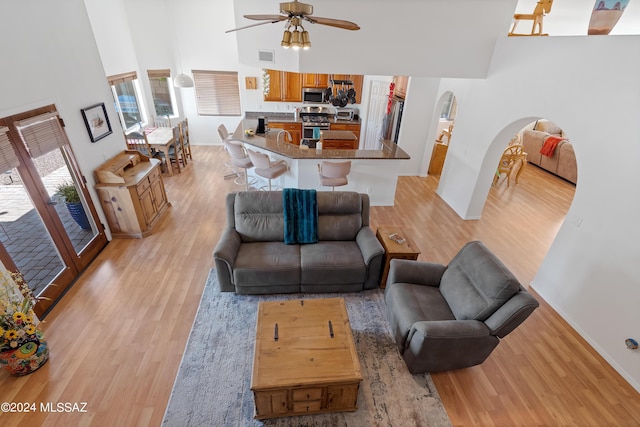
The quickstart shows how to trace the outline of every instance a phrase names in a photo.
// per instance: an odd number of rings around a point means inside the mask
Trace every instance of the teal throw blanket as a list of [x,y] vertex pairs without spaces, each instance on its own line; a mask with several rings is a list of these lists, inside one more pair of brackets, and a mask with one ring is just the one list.
[[284,188],[283,193],[284,231],[284,240],[285,244],[302,244],[317,243],[318,239],[318,212],[317,205],[316,190],[304,190],[289,188]]

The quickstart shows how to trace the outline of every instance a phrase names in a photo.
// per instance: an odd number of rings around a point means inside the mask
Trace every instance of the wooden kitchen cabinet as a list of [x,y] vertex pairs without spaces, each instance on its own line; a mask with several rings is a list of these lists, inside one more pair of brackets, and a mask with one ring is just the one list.
[[[270,129],[277,133],[278,131],[273,129],[282,129],[287,130],[290,134],[292,138],[292,144],[299,145],[302,138],[302,123],[286,122],[274,122],[270,121],[268,124]],[[282,142],[284,140],[284,135],[280,137]]]
[[329,74],[306,73],[302,73],[302,88],[319,88],[326,89],[329,85]]
[[113,237],[126,237],[141,238],[148,235],[170,205],[168,201],[160,170],[160,160],[147,157],[135,150],[126,150],[106,162],[95,170],[96,184],[96,190],[99,198]]
[[302,102],[302,74],[293,72],[282,72],[282,101],[289,102]]
[[401,98],[405,98],[407,90],[409,77],[407,76],[394,76],[393,80],[395,84],[394,95],[399,97]]
[[267,69],[266,71],[270,77],[270,90],[268,94],[263,96],[264,101],[295,102],[302,102],[302,74],[298,73]]
[[337,122],[330,124],[330,130],[336,130],[349,131],[354,133],[356,137],[356,145],[355,149],[357,149],[359,145],[361,125],[358,123],[343,123]]

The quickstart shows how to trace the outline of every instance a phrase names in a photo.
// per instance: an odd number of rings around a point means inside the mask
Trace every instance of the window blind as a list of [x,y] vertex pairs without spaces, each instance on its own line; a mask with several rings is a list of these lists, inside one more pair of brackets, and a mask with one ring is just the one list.
[[6,127],[0,127],[0,172],[8,171],[18,166],[19,166],[19,160],[11,143],[8,137],[8,133],[9,129]]
[[16,122],[14,122],[24,142],[31,157],[36,158],[61,147],[66,143],[65,134],[59,122],[57,112],[52,112]]
[[147,70],[148,77],[151,79],[152,78],[169,78],[171,74],[170,69],[164,69],[160,70]]
[[122,73],[120,74],[109,76],[107,78],[109,84],[113,86],[122,83],[129,81],[132,81],[137,79],[137,74],[134,70],[133,72]]
[[193,70],[197,110],[199,115],[204,116],[238,116],[241,114],[239,90],[238,77],[238,72],[209,71],[201,70]]

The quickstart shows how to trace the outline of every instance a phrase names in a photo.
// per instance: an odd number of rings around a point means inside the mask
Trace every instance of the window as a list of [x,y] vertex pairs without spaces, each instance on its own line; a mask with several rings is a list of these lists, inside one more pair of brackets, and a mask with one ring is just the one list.
[[174,94],[172,88],[169,69],[163,70],[147,70],[154,106],[156,116],[161,117],[167,116],[174,117],[178,116],[176,107],[175,109]]
[[141,99],[137,76],[135,72],[121,74],[107,77],[112,90],[116,110],[119,116],[122,125],[125,130],[129,130],[134,127],[146,121],[145,119],[146,115]]
[[239,88],[237,72],[208,71],[198,70],[193,70],[197,110],[199,115],[204,116],[237,116],[241,115]]

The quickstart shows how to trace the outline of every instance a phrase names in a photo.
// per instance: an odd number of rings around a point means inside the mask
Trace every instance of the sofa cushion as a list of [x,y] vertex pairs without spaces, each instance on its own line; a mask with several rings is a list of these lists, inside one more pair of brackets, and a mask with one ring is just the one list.
[[403,352],[407,337],[412,326],[415,322],[426,321],[456,320],[438,287],[404,283],[394,283],[385,289],[385,302],[388,315],[387,316],[391,323],[391,328],[401,353]]
[[362,215],[363,215],[362,199],[360,194],[356,192],[317,192],[318,212],[318,237],[320,241],[349,240],[355,240],[357,234],[363,225]]
[[521,289],[519,282],[503,263],[480,242],[470,242],[465,245],[449,264],[441,279],[440,290],[457,320],[477,320],[484,321],[517,292]]
[[544,119],[539,119],[534,126],[534,130],[545,132],[552,135],[562,135],[562,129],[554,123],[548,120]]
[[234,214],[235,228],[240,235],[243,243],[248,242],[255,242],[284,241],[284,220],[282,194],[281,192],[237,192],[234,203]]
[[321,241],[316,244],[308,245],[302,245],[300,249],[301,271],[301,284],[346,284],[363,283],[366,279],[366,267],[359,248],[355,241]]
[[261,286],[284,285],[298,285],[300,281],[300,245],[287,245],[282,242],[255,242],[241,244],[236,260],[233,273],[235,286]]

